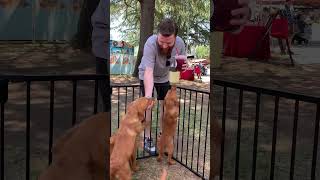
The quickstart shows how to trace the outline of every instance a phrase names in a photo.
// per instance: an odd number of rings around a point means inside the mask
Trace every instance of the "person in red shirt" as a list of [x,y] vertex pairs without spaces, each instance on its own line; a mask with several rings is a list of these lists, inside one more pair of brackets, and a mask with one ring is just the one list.
[[202,79],[201,76],[201,71],[200,64],[198,64],[197,66],[196,64],[194,71],[195,69],[195,73],[197,74],[198,79]]

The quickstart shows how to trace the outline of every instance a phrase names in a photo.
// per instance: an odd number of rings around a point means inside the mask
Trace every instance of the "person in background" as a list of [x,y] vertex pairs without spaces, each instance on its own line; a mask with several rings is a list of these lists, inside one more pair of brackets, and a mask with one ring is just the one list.
[[307,24],[304,19],[304,16],[302,14],[298,14],[296,19],[297,21],[297,32],[295,34],[292,39],[292,44],[294,44],[296,40],[297,42],[298,40],[298,44],[301,44],[303,41],[306,45],[308,42],[308,41],[305,37],[305,29],[307,25]]
[[[96,74],[109,75],[109,64],[110,56],[108,52],[109,44],[108,46],[110,36],[107,31],[109,27],[107,23],[109,18],[109,10],[107,2],[107,0],[100,0],[98,6],[92,16],[91,21],[93,29],[92,34],[92,51],[95,57],[96,67]],[[110,78],[106,78],[106,80],[102,80],[98,81],[99,94],[102,100],[103,111],[107,111],[111,109],[110,100],[111,102],[111,97]]]

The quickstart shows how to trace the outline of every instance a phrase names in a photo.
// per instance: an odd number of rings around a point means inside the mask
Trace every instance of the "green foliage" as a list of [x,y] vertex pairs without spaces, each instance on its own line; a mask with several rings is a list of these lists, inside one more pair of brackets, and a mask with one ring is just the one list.
[[[165,17],[170,17],[174,18],[177,23],[179,27],[179,31],[178,35],[184,39],[190,46],[194,45],[207,44],[209,40],[209,18],[210,14],[209,10],[210,6],[210,1],[204,0],[156,0],[154,29],[156,33],[157,24]],[[119,26],[114,28],[123,33],[123,39],[135,45],[139,44],[140,13],[140,4],[138,0],[111,0],[111,13],[110,20],[111,18],[111,23],[117,21],[122,20]]]
[[201,46],[197,46],[195,50],[196,56],[198,58],[208,58],[209,56],[210,50],[209,46],[199,45]]

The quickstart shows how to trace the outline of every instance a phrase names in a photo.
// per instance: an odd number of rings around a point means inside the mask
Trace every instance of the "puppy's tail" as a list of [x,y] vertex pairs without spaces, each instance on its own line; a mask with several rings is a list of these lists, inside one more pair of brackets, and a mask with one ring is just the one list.
[[164,168],[162,172],[162,174],[160,178],[160,180],[166,180],[167,176],[167,170]]

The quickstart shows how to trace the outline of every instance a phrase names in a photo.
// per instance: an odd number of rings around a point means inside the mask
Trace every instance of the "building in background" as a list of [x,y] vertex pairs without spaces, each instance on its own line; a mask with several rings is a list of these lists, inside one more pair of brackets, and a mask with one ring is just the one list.
[[134,47],[126,42],[122,41],[117,41],[111,40],[110,43],[110,74],[124,75],[128,75],[133,73],[135,61],[134,52]]

